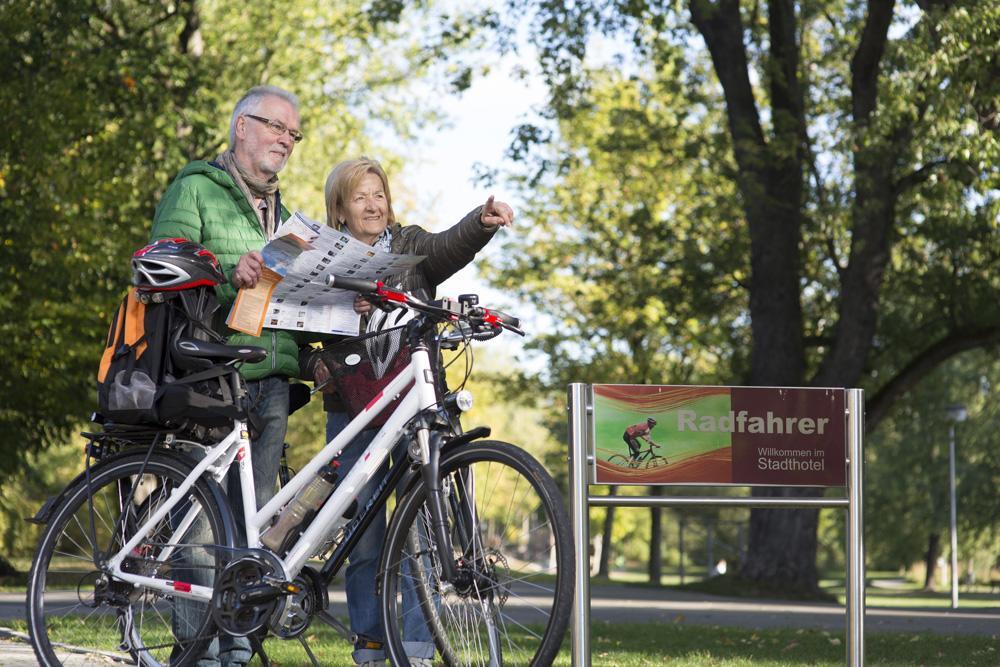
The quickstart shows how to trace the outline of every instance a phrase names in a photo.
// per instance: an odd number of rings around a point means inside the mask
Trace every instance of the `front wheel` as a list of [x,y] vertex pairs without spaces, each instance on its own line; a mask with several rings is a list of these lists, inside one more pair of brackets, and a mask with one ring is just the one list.
[[[452,551],[444,555],[436,543],[422,480],[400,503],[389,529],[383,559],[382,612],[392,664],[407,664],[407,657],[430,657],[436,651],[446,665],[549,665],[557,655],[570,618],[574,566],[569,518],[557,487],[545,469],[525,451],[504,442],[482,441],[463,446],[443,458],[439,469]],[[459,572],[456,581],[442,581],[440,558],[450,558]]]
[[665,466],[669,463],[666,458],[658,455],[653,455],[646,461],[646,468],[649,469]]
[[[133,585],[109,575],[103,563],[137,533],[185,480],[191,468],[185,459],[155,452],[145,461],[145,452],[121,454],[92,467],[89,484],[84,479],[68,490],[47,525],[32,566],[27,597],[28,622],[36,656],[42,665],[79,664],[95,661],[128,662],[146,666],[189,664],[198,659],[215,633],[208,604]],[[227,544],[224,521],[218,505],[220,497],[205,480],[198,480],[184,495],[179,504],[149,530],[121,565],[123,571],[167,581],[178,590],[191,583],[211,585],[221,565],[221,555],[214,545]]]

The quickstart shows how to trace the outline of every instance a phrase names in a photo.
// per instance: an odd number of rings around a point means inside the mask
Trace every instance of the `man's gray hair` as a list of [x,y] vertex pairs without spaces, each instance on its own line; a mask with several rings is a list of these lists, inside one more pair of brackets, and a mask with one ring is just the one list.
[[234,146],[236,135],[236,123],[239,117],[256,112],[265,98],[270,97],[277,97],[291,104],[297,114],[299,110],[299,100],[293,93],[272,85],[262,85],[254,87],[247,91],[237,103],[232,114],[229,131],[230,148]]

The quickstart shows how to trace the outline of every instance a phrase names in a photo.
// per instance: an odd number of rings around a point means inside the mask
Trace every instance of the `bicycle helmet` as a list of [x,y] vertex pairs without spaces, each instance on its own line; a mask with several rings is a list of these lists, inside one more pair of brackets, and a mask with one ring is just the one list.
[[647,419],[647,423],[649,427],[654,427],[657,423],[657,421],[653,418],[651,417]]
[[212,286],[227,282],[215,256],[201,245],[190,240],[177,238],[159,240],[137,251],[132,257],[133,285],[143,291],[151,292],[177,291],[202,286]]
[[380,379],[391,367],[402,346],[403,336],[403,326],[414,317],[414,313],[407,308],[398,308],[388,311],[377,308],[371,311],[369,317],[366,328],[365,347],[374,370],[376,378]]

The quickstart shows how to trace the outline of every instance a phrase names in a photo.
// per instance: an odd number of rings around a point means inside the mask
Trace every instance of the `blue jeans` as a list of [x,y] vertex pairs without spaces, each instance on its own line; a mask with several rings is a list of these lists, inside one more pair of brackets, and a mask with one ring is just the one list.
[[[384,507],[379,511],[351,553],[345,575],[346,592],[351,631],[359,636],[359,641],[352,655],[357,664],[375,660],[386,660],[385,647],[379,649],[365,648],[363,640],[366,638],[385,645],[385,635],[380,616],[380,598],[375,589],[381,551],[386,539],[387,525]],[[431,633],[420,613],[407,613],[403,622],[404,647],[409,657],[433,659],[435,650]],[[361,432],[344,450],[339,458],[342,477],[352,468],[378,432],[378,427]],[[345,412],[329,412],[327,416],[327,441],[332,440],[351,420]],[[419,610],[419,600],[409,577],[402,580],[404,608]],[[375,485],[388,468],[387,463],[360,493],[357,499],[359,508],[364,506],[372,494]],[[405,452],[397,447],[393,456],[406,456]]]
[[[287,377],[273,376],[247,382],[248,395],[255,422],[260,431],[251,441],[251,453],[257,510],[273,497],[287,428],[289,400]],[[218,665],[233,667],[246,665],[253,655],[247,638],[220,633],[211,642],[202,658],[196,663],[198,667],[213,667]],[[173,622],[175,635],[180,639],[191,635],[184,631],[199,619],[206,609],[206,605],[178,599],[175,603]],[[239,475],[234,468],[227,477],[226,486],[234,512],[238,534],[238,544],[245,544],[245,522],[242,507]],[[210,532],[206,521],[202,519],[195,522],[185,539],[191,542],[206,543],[210,541]],[[190,582],[208,586],[212,585],[210,569],[191,569]],[[200,552],[192,561],[202,560]]]

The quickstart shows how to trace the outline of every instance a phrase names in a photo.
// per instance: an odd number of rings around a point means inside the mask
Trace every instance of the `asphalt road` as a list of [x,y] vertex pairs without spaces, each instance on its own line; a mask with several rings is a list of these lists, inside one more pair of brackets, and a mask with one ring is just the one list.
[[[685,623],[743,627],[749,629],[788,628],[805,628],[844,631],[846,627],[846,613],[843,606],[832,604],[726,598],[668,590],[615,585],[599,585],[591,589],[591,620],[638,623]],[[866,634],[874,632],[907,632],[982,635],[1000,637],[1000,602],[996,608],[973,610],[949,610],[918,608],[867,608],[864,625]],[[36,664],[29,648],[8,632],[0,630],[0,665],[20,667]],[[4,627],[4,620],[24,617],[24,599],[22,594],[2,593],[0,597],[0,628]],[[343,589],[331,589],[331,611],[337,616],[346,616],[346,604]],[[96,664],[92,662],[67,662],[66,664]],[[515,604],[513,596],[507,605]]]

